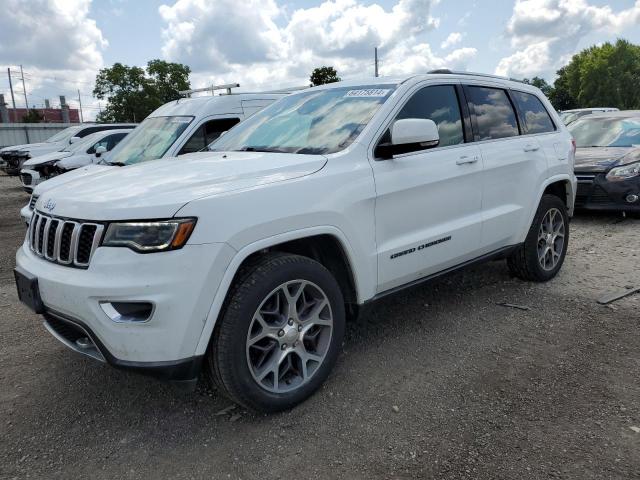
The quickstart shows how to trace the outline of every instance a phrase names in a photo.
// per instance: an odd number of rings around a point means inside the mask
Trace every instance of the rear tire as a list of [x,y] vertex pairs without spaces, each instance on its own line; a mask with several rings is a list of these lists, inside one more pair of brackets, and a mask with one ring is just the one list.
[[506,260],[511,274],[524,280],[540,282],[545,282],[555,277],[562,266],[567,250],[569,238],[569,220],[566,207],[563,201],[555,195],[545,194],[541,200],[524,243],[518,247]]
[[270,253],[243,267],[231,288],[215,330],[207,356],[207,369],[213,380],[231,400],[255,411],[270,413],[289,409],[306,399],[318,389],[328,376],[336,361],[344,334],[345,320],[344,300],[338,284],[330,272],[318,262],[302,256],[279,253]]

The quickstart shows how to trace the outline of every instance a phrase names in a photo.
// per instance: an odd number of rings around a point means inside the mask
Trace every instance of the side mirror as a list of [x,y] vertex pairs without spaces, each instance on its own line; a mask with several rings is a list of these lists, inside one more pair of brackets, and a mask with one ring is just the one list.
[[74,136],[69,139],[69,143],[72,144],[77,142],[81,140],[81,137]]
[[95,155],[96,157],[100,157],[103,153],[107,152],[107,148],[105,146],[101,145],[95,149]]
[[434,121],[427,119],[420,119],[411,118],[396,120],[391,128],[391,143],[381,144],[376,148],[376,156],[385,159],[393,158],[393,155],[415,151],[423,150],[435,147],[439,144],[439,135],[438,128]]
[[421,144],[425,147],[430,147],[437,146],[439,142],[439,134],[437,126],[434,121],[427,119],[410,119],[398,119],[393,125],[391,131],[391,145]]

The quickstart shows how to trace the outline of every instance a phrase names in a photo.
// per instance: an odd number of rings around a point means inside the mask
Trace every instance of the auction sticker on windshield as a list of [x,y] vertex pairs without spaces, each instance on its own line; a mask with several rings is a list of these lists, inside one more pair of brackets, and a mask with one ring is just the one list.
[[349,90],[345,95],[345,97],[384,97],[388,95],[391,89],[360,89],[358,90]]

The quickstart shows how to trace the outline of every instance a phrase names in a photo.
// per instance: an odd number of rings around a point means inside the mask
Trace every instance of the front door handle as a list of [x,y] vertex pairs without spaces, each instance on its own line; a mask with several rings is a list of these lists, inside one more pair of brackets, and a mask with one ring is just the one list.
[[527,152],[534,152],[538,150],[539,150],[540,147],[538,145],[528,144],[524,146],[524,151]]
[[456,162],[457,165],[470,164],[476,163],[478,161],[478,157],[476,156],[471,157],[464,155],[466,156],[461,156]]

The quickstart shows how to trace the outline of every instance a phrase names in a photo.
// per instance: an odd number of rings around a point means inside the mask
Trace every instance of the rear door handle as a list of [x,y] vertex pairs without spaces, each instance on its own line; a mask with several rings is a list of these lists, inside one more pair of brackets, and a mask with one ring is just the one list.
[[466,156],[461,156],[456,162],[457,165],[470,164],[476,163],[478,161],[478,157],[476,156],[471,157],[464,155]]
[[538,151],[540,147],[538,145],[528,144],[524,146],[524,151],[527,152],[533,152]]

